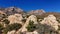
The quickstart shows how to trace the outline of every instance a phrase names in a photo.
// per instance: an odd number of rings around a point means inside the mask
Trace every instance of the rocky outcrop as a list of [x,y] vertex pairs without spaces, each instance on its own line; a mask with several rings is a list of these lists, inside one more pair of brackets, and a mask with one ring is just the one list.
[[36,16],[32,15],[30,16],[28,17],[30,18],[27,18],[26,22],[23,27],[22,32],[25,31],[27,31],[26,27],[28,26],[30,20],[34,22],[34,24],[38,24]]
[[49,16],[44,18],[44,20],[41,20],[43,21],[39,23],[44,24],[51,26],[52,27],[53,27],[54,30],[58,30],[58,22],[56,21],[56,17],[53,15],[49,15]]
[[23,18],[21,14],[16,14],[8,16],[8,20],[11,22],[8,24],[18,23],[23,25],[22,20]]
[[30,20],[34,22],[34,24],[38,24],[37,19],[38,18],[34,15],[32,15],[28,17],[25,24],[23,25],[21,29],[18,29],[20,30],[16,33],[23,32],[28,32],[26,27],[28,26]]
[[24,13],[22,9],[14,7],[7,7],[9,8],[5,8],[5,13],[9,15],[16,14],[16,13],[20,14]]

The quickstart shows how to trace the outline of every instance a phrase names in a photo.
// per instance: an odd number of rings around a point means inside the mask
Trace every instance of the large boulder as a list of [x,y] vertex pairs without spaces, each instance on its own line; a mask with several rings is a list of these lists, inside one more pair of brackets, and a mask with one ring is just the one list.
[[39,23],[44,24],[45,24],[54,28],[54,30],[58,30],[58,22],[56,21],[56,17],[54,15],[50,15],[46,17],[45,16],[44,20],[43,20]]
[[22,20],[23,18],[21,14],[16,14],[8,16],[8,20],[11,22],[8,24],[18,23],[23,25]]

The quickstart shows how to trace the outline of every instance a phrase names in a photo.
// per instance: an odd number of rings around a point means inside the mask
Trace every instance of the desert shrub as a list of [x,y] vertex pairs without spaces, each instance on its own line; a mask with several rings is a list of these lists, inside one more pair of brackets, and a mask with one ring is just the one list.
[[4,28],[2,24],[0,24],[0,34],[2,34],[2,31]]
[[39,24],[39,26],[38,33],[43,34],[41,33],[46,34],[48,33],[49,34],[57,34],[58,32],[53,29],[54,28],[50,26],[45,24]]
[[13,30],[17,30],[21,28],[23,26],[21,24],[15,23],[13,24],[11,24],[6,27],[7,30],[9,31]]
[[59,22],[60,24],[60,20],[59,19],[55,19]]
[[9,24],[11,22],[7,19],[6,19],[2,21],[6,24]]
[[9,25],[5,27],[4,32],[4,34],[7,34],[8,31],[17,30],[21,28],[23,26],[21,24],[15,23],[13,24],[9,24]]
[[2,13],[3,17],[1,18],[7,18],[7,15],[3,14]]
[[36,25],[32,23],[34,23],[34,22],[30,20],[29,23],[30,24],[26,27],[29,32],[31,32],[35,30],[36,29]]
[[27,18],[31,15],[29,14],[25,16],[27,17]]
[[26,19],[22,19],[22,22],[26,22]]
[[60,26],[57,27],[59,27],[58,30],[60,30]]
[[3,32],[5,34],[7,34],[8,30],[9,29],[4,29]]
[[0,24],[0,31],[4,29],[4,28],[2,24]]

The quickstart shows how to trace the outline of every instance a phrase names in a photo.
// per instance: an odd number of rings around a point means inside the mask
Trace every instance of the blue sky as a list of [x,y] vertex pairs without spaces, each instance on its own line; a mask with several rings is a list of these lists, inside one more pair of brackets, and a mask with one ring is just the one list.
[[45,10],[47,12],[51,11],[52,12],[60,12],[60,0],[0,0],[0,7],[8,7],[15,6],[20,8],[26,11],[34,10],[41,9]]

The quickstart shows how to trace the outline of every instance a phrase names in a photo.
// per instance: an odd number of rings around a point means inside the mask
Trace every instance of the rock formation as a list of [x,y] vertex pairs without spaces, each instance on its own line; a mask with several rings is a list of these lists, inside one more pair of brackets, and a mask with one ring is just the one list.
[[56,21],[56,17],[54,15],[50,15],[47,17],[45,17],[43,21],[39,23],[44,24],[45,24],[50,26],[54,28],[56,30],[58,30],[58,22]]
[[34,22],[34,24],[38,24],[37,19],[38,18],[34,15],[32,15],[28,17],[25,24],[23,25],[21,29],[20,28],[18,32],[28,32],[26,27],[28,26],[30,20]]
[[8,16],[8,20],[10,21],[10,24],[17,23],[18,23],[23,25],[22,20],[23,18],[21,14],[16,14]]

